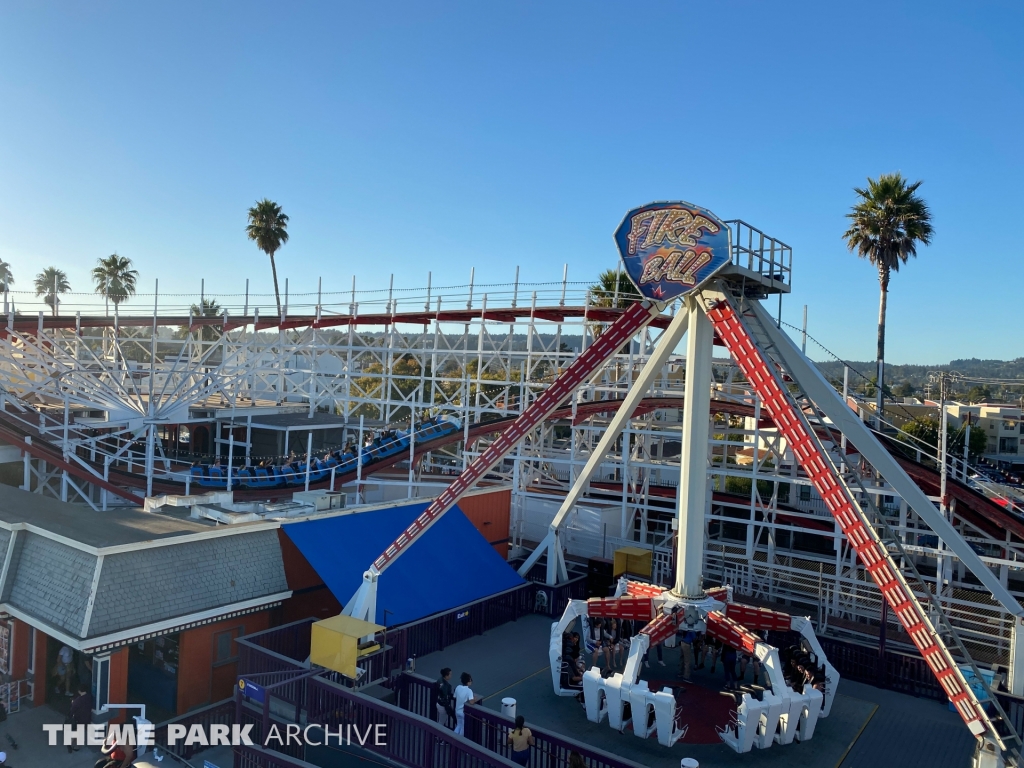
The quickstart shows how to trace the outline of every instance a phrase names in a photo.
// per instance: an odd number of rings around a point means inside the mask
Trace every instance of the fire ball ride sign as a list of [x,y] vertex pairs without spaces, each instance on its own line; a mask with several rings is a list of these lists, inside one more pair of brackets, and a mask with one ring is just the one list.
[[688,293],[730,261],[730,231],[727,225],[707,210],[684,202],[656,202],[629,211],[615,232],[614,236],[627,273],[642,295],[654,301],[667,302]]

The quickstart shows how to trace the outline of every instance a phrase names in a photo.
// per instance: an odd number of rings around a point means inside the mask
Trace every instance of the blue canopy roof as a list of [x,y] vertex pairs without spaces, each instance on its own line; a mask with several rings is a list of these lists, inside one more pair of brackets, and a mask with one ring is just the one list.
[[[383,572],[378,582],[376,623],[383,624],[386,609],[388,626],[406,623],[492,595],[522,584],[524,580],[500,556],[456,506],[449,511]],[[426,502],[396,507],[285,524],[282,528],[342,605],[346,604],[359,587],[365,570],[426,507]]]

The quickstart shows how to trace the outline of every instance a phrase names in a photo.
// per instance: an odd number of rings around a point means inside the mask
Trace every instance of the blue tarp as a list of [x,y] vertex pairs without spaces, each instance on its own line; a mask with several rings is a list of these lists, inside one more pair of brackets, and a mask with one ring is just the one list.
[[[412,621],[498,593],[523,583],[523,579],[500,556],[456,506],[449,511],[395,561],[379,578],[376,623],[384,624],[384,611],[388,610],[387,625],[391,626]],[[359,588],[365,570],[426,507],[426,502],[410,505],[287,524],[282,527],[343,607]]]

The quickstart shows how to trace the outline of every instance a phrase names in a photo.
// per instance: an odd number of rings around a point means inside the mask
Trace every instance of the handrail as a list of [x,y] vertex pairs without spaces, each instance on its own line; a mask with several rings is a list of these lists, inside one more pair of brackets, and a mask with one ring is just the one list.
[[[579,752],[590,768],[643,768],[640,764],[634,762],[563,735],[527,723],[533,734],[536,742],[534,749],[540,756],[535,764],[555,768],[567,768],[569,755],[573,751]],[[514,727],[514,720],[480,705],[466,705],[466,722],[467,734],[487,749],[510,757],[511,751],[506,742],[508,732]],[[399,686],[398,706],[420,715],[431,716],[429,696],[435,681],[417,673],[403,672]]]
[[369,739],[359,746],[404,764],[421,768],[432,768],[436,765],[456,765],[479,768],[505,768],[517,765],[510,760],[487,750],[464,736],[457,735],[429,719],[378,700],[322,678],[311,678],[307,685],[307,722],[327,727],[335,727],[345,724],[362,729],[372,726],[384,726],[386,736],[382,745],[374,739]]

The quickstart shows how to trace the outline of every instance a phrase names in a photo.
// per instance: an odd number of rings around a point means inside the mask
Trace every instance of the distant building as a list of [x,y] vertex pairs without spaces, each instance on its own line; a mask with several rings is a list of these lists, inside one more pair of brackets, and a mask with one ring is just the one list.
[[1024,420],[1021,407],[1002,404],[982,404],[968,405],[954,403],[949,406],[949,415],[959,427],[970,414],[972,428],[981,428],[987,436],[987,445],[985,451],[985,458],[994,462],[1006,464],[1024,464]]

